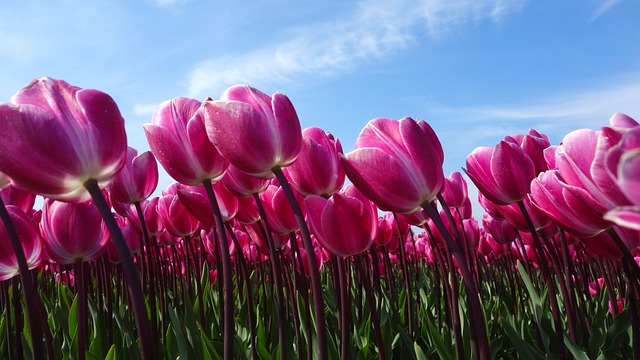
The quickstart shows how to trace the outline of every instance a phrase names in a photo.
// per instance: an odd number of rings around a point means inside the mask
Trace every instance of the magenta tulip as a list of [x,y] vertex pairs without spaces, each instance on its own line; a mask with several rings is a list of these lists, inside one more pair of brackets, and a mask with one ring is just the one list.
[[24,213],[28,214],[32,212],[35,203],[36,195],[35,193],[28,191],[22,190],[14,186],[10,185],[0,190],[0,197],[6,205],[14,205],[20,208]]
[[433,201],[443,185],[444,177],[442,168],[444,157],[441,145],[434,131],[425,121],[417,121],[406,117],[398,121],[386,118],[373,119],[363,129],[356,140],[355,149],[341,158],[346,175],[358,189],[381,209],[398,213],[411,213],[421,209],[423,204]]
[[109,238],[109,233],[103,220],[97,208],[92,201],[81,203],[68,203],[46,199],[44,200],[40,229],[44,240],[45,250],[48,256],[54,261],[60,264],[71,264],[79,261],[84,262],[95,260],[102,255],[106,248]]
[[460,172],[455,171],[450,174],[449,178],[445,178],[445,183],[444,190],[442,190],[442,195],[446,202],[449,207],[459,208],[463,207],[468,196],[467,184]]
[[179,236],[184,237],[192,234],[198,230],[200,223],[196,217],[191,214],[180,200],[177,194],[179,184],[175,183],[166,190],[163,193],[158,202],[157,210],[163,219],[166,229],[174,236]]
[[598,234],[611,226],[611,224],[605,220],[590,207],[576,196],[574,192],[569,190],[567,185],[562,183],[558,176],[558,171],[554,170],[550,170],[540,174],[531,184],[531,200],[534,205],[553,219],[556,224],[565,230],[577,236],[593,236]]
[[151,149],[156,158],[171,177],[181,183],[188,185],[200,185],[205,180],[216,181],[222,177],[228,165],[227,161],[220,155],[215,147],[209,141],[206,135],[203,112],[199,101],[181,97],[163,102],[158,106],[152,117],[152,124],[144,124],[144,130]]
[[260,179],[247,174],[243,172],[233,165],[229,165],[227,170],[221,181],[226,188],[233,194],[238,197],[250,197],[254,194],[258,194],[264,191],[269,184],[269,181],[265,179]]
[[112,201],[124,203],[137,203],[149,197],[155,190],[157,186],[159,177],[157,164],[155,158],[151,152],[147,151],[139,155],[136,149],[128,147],[125,165],[108,186],[108,190]]
[[344,184],[345,176],[344,171],[340,163],[340,156],[343,152],[342,147],[339,140],[335,139],[332,135],[317,127],[309,127],[302,131],[303,140],[301,150],[296,161],[286,168],[284,170],[294,188],[301,194],[305,196],[315,195],[328,197],[340,190]]
[[247,85],[236,85],[225,90],[218,101],[205,101],[204,106],[204,115],[206,127],[206,132],[210,140],[230,163],[246,173],[261,178],[269,178],[273,176],[272,169],[276,167],[285,167],[291,164],[296,158],[301,148],[302,140],[300,125],[295,109],[287,96],[277,93],[271,96]]
[[[259,195],[259,197],[263,205],[268,222],[273,232],[282,235],[297,231],[299,229],[299,225],[296,220],[292,209],[288,201],[285,193],[282,187],[273,185],[269,185],[266,190]],[[297,199],[302,209],[304,209],[303,202],[301,199]]]
[[[197,186],[192,186],[180,185],[177,191],[177,194],[180,200],[190,213],[194,215],[200,222],[210,227],[215,227],[215,221],[206,190],[203,185]],[[220,181],[212,185],[217,200],[220,208],[223,222],[226,222],[232,219],[238,211],[238,203],[237,198],[233,196]]]
[[374,205],[352,185],[348,185],[344,191],[333,194],[329,199],[313,195],[306,198],[305,203],[308,209],[307,217],[312,231],[322,246],[337,256],[349,256],[358,254],[368,249],[372,243],[375,235],[377,223],[377,212]]
[[476,148],[467,158],[465,172],[483,195],[492,202],[499,205],[507,205],[523,200],[529,191],[529,184],[535,176],[535,168],[532,160],[521,147],[512,142],[500,141],[495,148],[487,147]]
[[0,143],[0,170],[8,175],[17,187],[48,197],[68,201],[86,201],[92,197],[84,186],[90,180],[95,180],[100,188],[104,188],[124,165],[126,153],[126,136],[123,119],[116,104],[109,95],[94,89],[81,89],[62,81],[45,77],[34,80],[12,97],[10,103],[0,105],[0,131],[3,135],[3,139]]
[[[40,263],[43,253],[43,246],[41,238],[38,232],[36,223],[23,212],[19,207],[8,204],[6,208],[13,223],[19,238],[27,263],[29,269],[36,268]],[[0,248],[3,249],[0,253],[0,281],[7,280],[19,274],[18,262],[14,253],[11,249],[10,241],[6,230],[4,226],[0,225]]]

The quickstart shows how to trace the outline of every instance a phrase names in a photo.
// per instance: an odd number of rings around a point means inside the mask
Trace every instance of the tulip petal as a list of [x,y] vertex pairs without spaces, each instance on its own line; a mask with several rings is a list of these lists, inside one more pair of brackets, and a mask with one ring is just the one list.
[[247,103],[235,101],[206,101],[205,106],[205,119],[206,131],[210,141],[214,144],[222,156],[239,169],[251,175],[258,177],[271,177],[271,169],[277,165],[274,140],[277,135],[272,127],[262,113],[257,112]]
[[620,226],[640,231],[640,207],[636,206],[627,206],[625,207],[618,207],[611,210],[604,215],[604,218]]
[[370,199],[381,209],[401,213],[416,212],[427,199],[419,197],[420,183],[416,184],[415,179],[407,175],[406,163],[399,161],[397,157],[391,155],[379,148],[359,148],[341,157],[341,161],[346,174],[354,184],[366,197]]

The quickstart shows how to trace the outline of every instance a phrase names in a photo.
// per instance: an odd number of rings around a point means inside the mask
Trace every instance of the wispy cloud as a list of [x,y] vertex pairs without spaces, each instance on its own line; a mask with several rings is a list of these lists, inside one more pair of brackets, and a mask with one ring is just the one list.
[[607,119],[615,112],[622,112],[636,117],[640,116],[640,75],[630,75],[627,81],[604,85],[594,85],[598,89],[583,90],[579,89],[565,90],[561,92],[529,103],[503,106],[499,105],[489,106],[451,107],[435,105],[429,106],[429,110],[466,123],[507,120],[516,122],[520,121],[545,123],[550,127],[583,127],[598,128],[606,124]]
[[329,75],[347,71],[363,61],[382,58],[392,52],[408,47],[420,36],[426,35],[432,38],[437,38],[458,30],[466,23],[487,20],[497,22],[511,12],[519,10],[522,5],[522,0],[491,0],[487,1],[461,0],[455,1],[445,0],[401,1],[367,0],[359,3],[350,13],[329,22],[314,24],[290,30],[296,34],[286,41],[268,45],[246,54],[235,54],[205,60],[195,66],[188,75],[187,83],[190,96],[198,98],[209,95],[216,96],[223,88],[236,83],[250,83],[258,86],[277,82],[290,81],[301,75],[314,74]]
[[190,1],[191,0],[152,0],[151,2],[155,5],[161,7],[168,7],[186,3]]
[[144,116],[153,114],[153,113],[159,104],[135,104],[133,107],[133,114],[137,116]]
[[620,2],[619,0],[606,0],[602,1],[597,1],[600,3],[599,4],[593,13],[592,12],[591,21],[592,21],[598,18],[604,14]]

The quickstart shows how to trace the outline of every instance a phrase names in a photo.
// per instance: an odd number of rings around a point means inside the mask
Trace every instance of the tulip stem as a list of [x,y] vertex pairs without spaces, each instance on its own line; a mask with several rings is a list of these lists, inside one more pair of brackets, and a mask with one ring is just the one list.
[[154,263],[152,253],[150,237],[140,202],[139,201],[134,203],[143,234],[144,245],[146,248],[146,252],[143,246],[141,249],[141,258],[146,259],[149,290],[149,306],[151,310],[151,328],[152,334],[157,334],[157,318],[156,314],[157,310],[156,293],[156,285]]
[[[543,258],[545,255],[543,246],[530,216],[522,200],[517,202],[517,203],[528,226],[533,239],[541,272],[546,285],[549,296],[549,301],[554,322],[556,342],[557,350],[562,360],[567,358],[566,348],[564,344],[563,325],[560,316],[560,312],[556,292],[555,285],[552,279],[550,270],[546,260]],[[537,325],[541,327],[543,325],[539,324]]]
[[483,309],[479,299],[479,295],[472,276],[470,272],[464,256],[444,224],[436,208],[430,203],[425,202],[422,206],[434,223],[442,235],[447,246],[456,260],[460,269],[465,286],[470,314],[471,331],[472,341],[476,341],[478,349],[478,358],[482,360],[487,360],[491,358],[486,325]]
[[312,295],[314,303],[314,309],[318,347],[318,360],[327,360],[327,347],[326,330],[324,308],[324,301],[322,291],[322,285],[320,281],[320,275],[314,249],[309,230],[299,205],[288,181],[284,175],[281,168],[276,165],[272,170],[283,189],[293,210],[296,220],[299,226],[309,265],[311,274]]
[[[36,291],[21,244],[20,239],[9,213],[2,199],[0,197],[0,215],[13,249],[17,261],[20,274],[20,279],[25,297],[25,301],[28,317],[29,331],[30,329],[33,357],[35,359],[44,359],[44,351],[42,345],[43,332],[42,327],[49,325],[41,321],[38,310],[38,304],[40,298]],[[16,298],[20,295],[15,291],[13,295]]]
[[106,201],[100,189],[96,180],[91,179],[83,184],[90,194],[104,221],[110,233],[113,244],[117,251],[129,294],[140,339],[141,354],[143,359],[156,359],[157,343],[151,331],[151,324],[146,309],[145,300],[141,282],[138,272],[133,262],[131,253],[128,247],[121,231],[111,212],[110,207]]
[[223,332],[223,356],[224,360],[229,360],[233,359],[234,324],[234,300],[231,295],[233,294],[231,267],[231,262],[228,243],[221,213],[212,185],[211,180],[208,179],[203,181],[203,184],[208,196],[215,220],[217,234],[219,239],[219,247],[222,260],[223,284],[224,297],[223,304],[224,311]]
[[286,322],[285,311],[285,307],[283,295],[282,276],[281,264],[279,260],[268,219],[261,200],[257,193],[253,195],[259,214],[265,229],[264,233],[266,242],[267,242],[269,254],[269,261],[275,282],[276,301],[278,306],[278,336],[280,347],[280,359],[284,359],[286,355],[286,351],[282,351],[286,348],[286,341],[285,326]]

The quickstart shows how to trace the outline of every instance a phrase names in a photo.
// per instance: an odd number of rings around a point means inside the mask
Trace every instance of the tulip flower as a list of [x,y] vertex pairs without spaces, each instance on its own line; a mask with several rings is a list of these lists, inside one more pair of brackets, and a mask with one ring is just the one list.
[[483,227],[486,232],[491,235],[492,239],[497,242],[503,244],[508,244],[514,241],[516,237],[516,231],[513,226],[507,221],[503,219],[497,219],[492,217],[488,215],[484,215],[482,221]]
[[200,223],[196,217],[189,212],[185,206],[180,200],[177,194],[177,188],[178,184],[174,184],[173,191],[165,192],[160,198],[158,202],[157,210],[163,219],[166,228],[172,235],[184,237],[192,234],[198,230]]
[[615,146],[611,148],[607,155],[606,164],[608,170],[616,182],[618,188],[633,205],[616,207],[605,214],[605,218],[616,223],[616,224],[638,230],[640,230],[640,194],[637,192],[640,187],[640,126],[636,126],[623,135],[619,143]]
[[[270,227],[273,232],[282,235],[297,231],[299,227],[292,209],[288,202],[286,195],[282,187],[273,185],[269,185],[266,190],[259,195],[261,201]],[[298,202],[302,205],[302,201],[298,198]]]
[[145,152],[139,155],[136,149],[128,147],[125,165],[109,185],[108,188],[111,200],[123,203],[136,203],[148,198],[153,193],[157,186],[159,177],[157,165],[155,158],[151,152]]
[[531,184],[531,199],[533,204],[555,221],[556,224],[574,235],[587,237],[596,235],[603,231],[612,225],[603,219],[581,200],[559,179],[558,171],[554,170],[550,170],[540,174]]
[[[177,195],[181,202],[191,214],[201,222],[206,225],[211,227],[215,227],[215,221],[208,198],[206,191],[203,185],[197,186],[192,186],[180,185],[177,191]],[[223,222],[226,222],[232,219],[238,211],[238,200],[223,186],[221,182],[217,182],[213,187],[216,198],[219,204]]]
[[297,157],[302,145],[302,136],[298,117],[292,104],[287,96],[277,93],[270,97],[261,91],[246,85],[236,85],[225,90],[218,101],[206,101],[204,105],[204,115],[207,134],[210,140],[230,163],[246,173],[256,177],[265,178],[273,177],[272,168],[277,167],[283,168],[291,164]]
[[152,124],[144,124],[144,130],[152,152],[169,175],[178,182],[188,185],[201,185],[205,179],[215,181],[221,178],[229,163],[218,152],[215,146],[209,142],[206,135],[203,112],[199,101],[181,97],[166,101],[159,105],[152,116]]
[[417,121],[407,117],[397,121],[386,118],[373,119],[363,129],[356,140],[355,149],[341,157],[343,167],[347,176],[358,189],[382,210],[400,213],[411,213],[419,210],[423,204],[433,201],[443,185],[444,177],[442,168],[444,157],[441,145],[434,131],[425,121]]
[[351,256],[367,250],[372,243],[374,238],[377,224],[377,214],[374,205],[352,185],[348,185],[343,192],[334,193],[329,199],[313,195],[307,197],[304,202],[308,209],[307,217],[312,231],[322,246],[337,256]]
[[32,81],[12,97],[10,103],[0,105],[0,131],[3,135],[3,140],[0,144],[0,170],[9,176],[15,186],[51,198],[67,201],[87,201],[91,196],[85,187],[86,181],[95,180],[100,188],[104,188],[124,164],[126,153],[126,136],[123,119],[116,104],[109,95],[94,89],[82,89],[71,85],[63,81],[45,77]]
[[523,200],[529,191],[529,184],[535,176],[535,169],[532,160],[522,148],[512,142],[502,140],[495,148],[483,147],[476,148],[467,158],[465,172],[486,198],[498,205],[507,205]]
[[443,192],[442,190],[442,195],[446,202],[448,206],[456,208],[460,208],[465,205],[465,201],[468,197],[467,183],[459,172],[455,171],[450,174],[449,178],[445,178],[445,184]]
[[0,191],[0,197],[6,205],[14,205],[20,208],[23,212],[27,214],[31,212],[34,206],[35,202],[36,194],[32,192],[23,190],[11,185],[9,185],[1,190]]
[[[157,207],[159,199],[157,196],[148,200],[144,200],[140,202],[140,206],[144,218],[144,222],[146,226],[149,236],[155,236],[161,233],[165,228],[162,217],[160,215],[157,211]],[[114,202],[113,205],[114,209],[118,214],[127,218],[138,233],[143,233],[141,222],[138,216],[137,210],[135,204],[125,204]]]
[[254,194],[258,194],[264,191],[269,184],[268,180],[256,178],[243,172],[233,165],[229,165],[227,170],[221,181],[226,188],[233,194],[238,197],[249,197]]
[[40,224],[40,229],[44,240],[45,250],[48,256],[54,261],[60,264],[70,264],[94,260],[101,256],[106,249],[109,238],[109,233],[103,220],[97,208],[92,201],[81,203],[67,203],[50,199],[45,199],[43,206],[42,218]]
[[315,127],[310,127],[302,131],[303,140],[301,150],[296,161],[283,170],[290,180],[293,187],[301,194],[305,196],[316,195],[328,197],[335,193],[341,189],[345,179],[345,175],[341,165],[339,155],[343,153],[340,141],[336,139],[330,134],[319,128]]
[[[18,206],[8,205],[6,207],[18,235],[29,269],[36,268],[40,263],[43,253],[43,244],[34,221],[27,216]],[[11,246],[7,232],[4,226],[0,226],[0,248],[3,249],[0,253],[0,281],[7,280],[19,274],[18,262],[14,253],[11,249]]]

